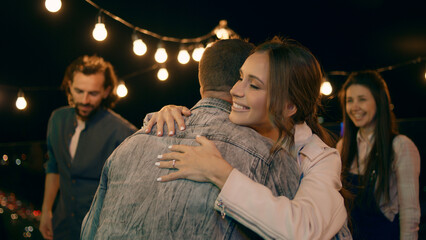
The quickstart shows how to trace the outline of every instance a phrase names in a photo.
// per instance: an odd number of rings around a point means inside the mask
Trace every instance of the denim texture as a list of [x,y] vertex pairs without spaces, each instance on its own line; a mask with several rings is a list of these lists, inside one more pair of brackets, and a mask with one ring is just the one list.
[[179,144],[198,145],[195,140],[196,135],[205,136],[214,142],[224,158],[234,167],[254,180],[269,187],[275,195],[283,195],[293,198],[297,190],[300,171],[296,159],[289,156],[282,151],[270,156],[270,149],[273,143],[250,128],[242,127],[231,123],[228,118],[230,107],[230,103],[217,99],[210,98],[199,101],[193,108],[192,115],[185,119],[187,130],[177,132],[176,136],[156,137],[154,128],[150,136],[140,131],[125,140],[113,153],[107,161],[104,167],[99,186],[91,207],[83,222],[82,231],[82,239],[248,239],[260,238],[254,233],[228,217],[222,218],[219,213],[214,210],[214,204],[219,192],[218,188],[209,183],[198,183],[188,180],[178,180],[165,183],[157,182],[155,179],[176,170],[160,169],[153,164],[157,161],[157,155],[168,152],[168,145]]

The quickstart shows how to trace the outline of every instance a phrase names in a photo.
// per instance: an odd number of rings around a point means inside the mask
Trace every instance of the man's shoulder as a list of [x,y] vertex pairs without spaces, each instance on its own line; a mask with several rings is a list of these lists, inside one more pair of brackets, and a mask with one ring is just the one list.
[[69,116],[74,115],[74,108],[73,108],[69,106],[65,106],[58,108],[52,111],[51,118],[64,118]]

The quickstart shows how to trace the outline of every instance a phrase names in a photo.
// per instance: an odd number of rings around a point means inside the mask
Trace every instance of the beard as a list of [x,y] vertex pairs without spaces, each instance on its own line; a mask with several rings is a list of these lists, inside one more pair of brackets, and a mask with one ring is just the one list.
[[[77,115],[78,116],[84,121],[85,121],[92,117],[97,111],[100,107],[101,106],[95,106],[90,104],[86,104],[76,103],[74,108]],[[86,110],[82,110],[79,108],[86,108]]]

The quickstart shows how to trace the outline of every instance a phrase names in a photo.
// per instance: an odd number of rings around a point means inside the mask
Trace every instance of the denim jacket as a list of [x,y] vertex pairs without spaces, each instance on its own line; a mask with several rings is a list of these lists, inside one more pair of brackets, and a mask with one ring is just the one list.
[[198,183],[188,180],[178,180],[166,183],[157,182],[156,178],[176,170],[160,169],[153,164],[157,161],[157,155],[167,152],[168,146],[175,144],[197,145],[195,139],[197,135],[205,136],[214,142],[225,159],[229,161],[232,166],[255,181],[268,186],[274,194],[287,196],[292,198],[297,190],[300,171],[296,160],[287,156],[281,151],[273,155],[269,154],[272,142],[251,129],[233,124],[229,121],[230,103],[219,99],[207,98],[199,101],[192,109],[192,114],[185,121],[187,128],[184,132],[178,131],[176,135],[172,137],[167,136],[159,137],[152,134],[144,134],[141,130],[125,140],[113,153],[107,161],[104,167],[99,186],[91,207],[83,222],[81,239],[236,239],[259,238],[256,234],[229,218],[222,218],[220,214],[214,210],[214,204],[219,192],[217,188],[210,183]]

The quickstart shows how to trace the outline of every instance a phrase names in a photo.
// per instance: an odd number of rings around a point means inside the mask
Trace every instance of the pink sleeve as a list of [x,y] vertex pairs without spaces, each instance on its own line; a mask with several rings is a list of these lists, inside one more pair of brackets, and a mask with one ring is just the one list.
[[215,209],[224,213],[267,239],[330,239],[342,228],[347,216],[343,199],[339,192],[341,187],[340,176],[340,157],[334,149],[334,154],[327,153],[315,161],[304,158],[302,160],[302,168],[304,176],[294,199],[291,200],[283,196],[275,197],[267,187],[255,182],[235,169],[231,173],[216,201]]
[[400,228],[400,239],[417,239],[418,235],[420,216],[419,191],[420,160],[420,156],[417,148],[411,140],[405,136],[399,135],[394,139],[393,146],[395,153],[395,168],[397,181],[398,193]]

